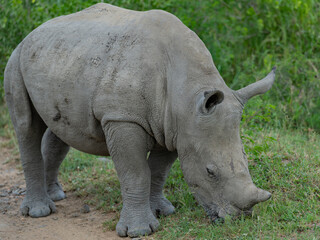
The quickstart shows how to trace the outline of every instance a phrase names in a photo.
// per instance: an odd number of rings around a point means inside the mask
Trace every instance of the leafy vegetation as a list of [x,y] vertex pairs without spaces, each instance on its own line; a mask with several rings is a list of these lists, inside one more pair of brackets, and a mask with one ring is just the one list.
[[[251,218],[229,219],[222,225],[212,225],[206,217],[201,207],[197,205],[184,180],[178,161],[174,164],[165,188],[165,193],[177,210],[176,214],[160,219],[162,230],[151,237],[158,239],[317,239],[320,234],[320,101],[320,2],[316,0],[292,0],[288,1],[274,0],[230,0],[226,1],[218,0],[187,1],[181,0],[109,0],[110,4],[137,10],[163,9],[174,14],[199,35],[212,54],[215,64],[229,86],[234,89],[240,88],[265,76],[273,66],[278,66],[276,83],[270,92],[261,97],[256,97],[247,104],[242,121],[242,137],[248,157],[251,175],[256,185],[273,193],[272,199],[256,206]],[[100,1],[94,0],[0,0],[0,135],[10,139],[10,146],[17,150],[17,145],[3,97],[3,73],[7,60],[14,49],[27,34],[42,23],[54,17],[78,11]],[[120,188],[112,162],[109,158],[101,158],[71,150],[62,166],[60,176],[67,190],[76,192],[90,203],[99,208],[117,213],[114,219],[105,223],[106,228],[114,230],[121,206]]]

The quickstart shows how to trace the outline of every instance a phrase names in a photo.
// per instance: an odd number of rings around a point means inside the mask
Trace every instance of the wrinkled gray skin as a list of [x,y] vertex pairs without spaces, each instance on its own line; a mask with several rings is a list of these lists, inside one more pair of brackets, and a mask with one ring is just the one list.
[[168,215],[174,213],[174,208],[161,192],[171,164],[179,156],[184,176],[194,195],[213,220],[223,217],[227,214],[237,215],[249,211],[255,204],[269,199],[271,194],[254,186],[249,172],[247,160],[239,134],[239,125],[244,104],[251,97],[269,90],[274,80],[274,69],[266,78],[236,92],[228,88],[213,63],[211,55],[201,40],[178,19],[167,12],[155,10],[144,12],[131,11],[105,4],[98,4],[80,12],[56,18],[43,24],[27,36],[13,53],[6,67],[4,84],[7,102],[18,139],[27,188],[26,196],[21,207],[22,214],[43,218],[56,210],[53,202],[66,197],[57,179],[58,169],[70,146],[87,153],[112,157],[120,180],[123,202],[123,208],[116,229],[120,236],[134,236],[150,234],[160,226],[156,218],[157,214]]

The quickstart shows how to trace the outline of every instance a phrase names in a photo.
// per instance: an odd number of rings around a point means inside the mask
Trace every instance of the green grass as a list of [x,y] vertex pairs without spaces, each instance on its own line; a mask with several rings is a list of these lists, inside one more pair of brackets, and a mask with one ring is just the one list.
[[[249,160],[249,167],[253,180],[257,186],[272,192],[273,196],[268,201],[255,206],[252,216],[235,220],[227,218],[223,225],[212,225],[206,216],[204,211],[195,201],[184,180],[178,161],[175,162],[172,168],[164,190],[166,196],[176,208],[176,213],[171,216],[160,218],[161,228],[149,239],[278,239],[319,239],[320,231],[320,135],[312,130],[304,132],[297,130],[280,130],[255,127],[249,127],[245,119],[241,122],[243,126],[242,137]],[[119,182],[112,162],[110,158],[101,159],[96,156],[85,154],[72,149],[61,166],[60,177],[66,191],[73,191],[93,207],[106,212],[114,212],[114,218],[104,222],[105,229],[114,230],[117,223],[122,205]],[[7,146],[17,151],[16,139],[5,105],[0,105],[1,116],[0,121],[1,128],[0,135],[10,140]],[[258,114],[249,119],[254,121]]]
[[[176,214],[160,219],[161,227],[158,232],[151,236],[155,239],[283,239],[319,239],[320,231],[320,135],[312,131],[308,132],[262,129],[248,130],[244,129],[242,133],[246,150],[248,154],[250,170],[253,180],[257,186],[272,192],[272,198],[268,201],[255,206],[252,216],[235,220],[227,218],[225,223],[221,225],[212,225],[209,221],[201,207],[196,203],[185,182],[177,160],[173,166],[165,187],[165,194],[176,208]],[[85,196],[89,203],[107,212],[112,211],[116,213],[115,218],[104,223],[107,229],[114,230],[121,207],[120,187],[111,160],[104,162],[95,157],[73,150],[64,162],[61,169],[61,178],[69,190],[75,191],[81,196]]]

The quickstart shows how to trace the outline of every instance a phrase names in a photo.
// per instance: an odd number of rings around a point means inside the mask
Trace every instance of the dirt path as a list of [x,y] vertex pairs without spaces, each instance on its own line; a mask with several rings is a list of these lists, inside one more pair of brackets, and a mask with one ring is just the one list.
[[56,203],[57,211],[58,212],[47,217],[37,219],[29,217],[25,217],[20,214],[19,208],[25,193],[25,185],[23,172],[17,168],[13,159],[18,157],[13,155],[11,149],[4,147],[5,139],[0,137],[0,240],[22,239],[25,240],[43,239],[50,240],[80,240],[123,239],[118,237],[115,232],[105,231],[102,225],[102,223],[112,216],[96,211],[92,205],[89,213],[84,213],[80,210],[84,207],[83,201],[71,193],[67,193],[68,198]]

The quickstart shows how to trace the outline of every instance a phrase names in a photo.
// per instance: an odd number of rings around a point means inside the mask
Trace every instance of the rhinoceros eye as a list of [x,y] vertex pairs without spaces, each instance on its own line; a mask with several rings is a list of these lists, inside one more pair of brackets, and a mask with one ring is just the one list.
[[216,166],[212,164],[208,164],[206,168],[208,176],[213,179],[217,179],[218,177],[217,167]]
[[214,177],[215,174],[214,173],[211,169],[207,168],[207,172],[209,176],[210,177]]

